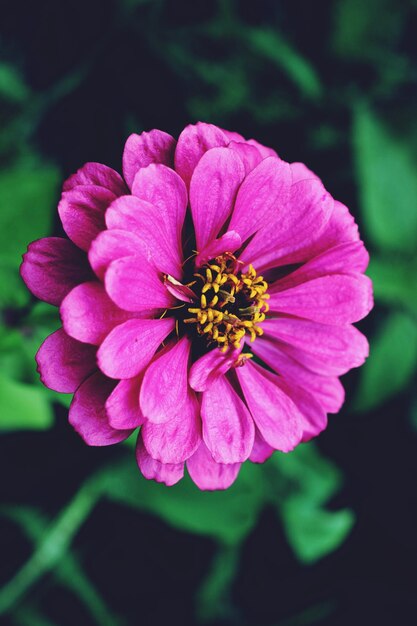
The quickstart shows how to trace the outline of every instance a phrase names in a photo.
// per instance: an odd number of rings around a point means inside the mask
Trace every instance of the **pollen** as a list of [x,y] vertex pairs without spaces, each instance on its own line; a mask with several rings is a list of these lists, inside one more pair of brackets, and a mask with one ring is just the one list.
[[[252,342],[264,333],[260,325],[264,321],[269,309],[267,301],[270,297],[267,292],[269,284],[259,275],[251,264],[244,273],[239,270],[239,261],[230,253],[225,253],[203,266],[200,272],[194,274],[193,290],[196,295],[196,301],[188,310],[190,316],[183,320],[185,324],[193,324],[198,334],[206,338],[208,344],[216,344],[225,353],[231,345],[235,348],[240,348],[246,334]],[[250,354],[242,356],[239,365],[243,365]]]

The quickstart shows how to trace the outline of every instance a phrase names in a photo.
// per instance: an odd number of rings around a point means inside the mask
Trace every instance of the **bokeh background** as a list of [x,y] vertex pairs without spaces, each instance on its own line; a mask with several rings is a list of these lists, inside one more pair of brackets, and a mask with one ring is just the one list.
[[[417,0],[259,0],[255,1],[81,0],[1,3],[0,34],[0,617],[1,626],[148,626],[209,624],[223,626],[332,626],[371,625],[414,626],[417,622],[416,569],[417,549],[417,392]],[[32,359],[42,339],[59,326],[55,309],[32,299],[19,278],[18,267],[28,241],[60,231],[56,210],[62,180],[89,159],[119,168],[126,135],[157,127],[176,135],[186,124],[199,120],[211,122],[272,145],[286,161],[303,161],[320,176],[331,193],[350,207],[372,256],[369,272],[374,281],[376,308],[360,326],[370,339],[372,354],[364,367],[344,377],[348,402],[316,442],[302,446],[289,456],[277,453],[263,466],[246,464],[236,484],[227,493],[201,493],[188,480],[170,489],[141,479],[129,446],[88,449],[66,423],[68,399],[41,388]]]

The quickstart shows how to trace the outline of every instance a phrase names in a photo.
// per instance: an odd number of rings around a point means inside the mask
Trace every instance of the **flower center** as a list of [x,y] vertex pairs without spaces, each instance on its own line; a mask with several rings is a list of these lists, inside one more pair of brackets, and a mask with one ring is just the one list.
[[199,306],[194,305],[188,308],[188,313],[193,316],[183,320],[185,324],[194,324],[198,334],[206,337],[208,343],[216,343],[224,353],[231,346],[239,348],[246,333],[250,336],[251,342],[264,333],[260,325],[264,320],[269,307],[266,301],[271,297],[267,294],[268,285],[261,275],[259,277],[251,264],[245,273],[238,272],[239,262],[231,253],[225,253],[202,267],[200,272],[193,274],[196,280],[189,284],[199,301]]

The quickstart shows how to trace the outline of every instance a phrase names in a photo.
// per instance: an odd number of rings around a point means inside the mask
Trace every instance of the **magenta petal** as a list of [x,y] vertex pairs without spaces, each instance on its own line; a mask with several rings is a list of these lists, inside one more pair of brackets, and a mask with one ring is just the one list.
[[175,324],[173,319],[132,319],[113,329],[100,346],[97,355],[99,367],[109,378],[123,379],[135,377],[146,367],[162,342],[173,329]]
[[250,173],[265,157],[261,155],[261,154],[258,148],[245,142],[239,141],[231,141],[228,146],[228,150],[233,150],[237,154],[238,154],[245,167],[245,173],[246,175]]
[[97,236],[99,232],[105,229],[105,221],[104,217],[105,211],[112,201],[117,197],[112,191],[96,185],[80,185],[68,191],[64,191],[58,206],[58,211],[64,230],[72,241],[81,249],[87,251],[93,239]]
[[267,444],[257,429],[255,429],[255,436],[253,448],[249,457],[250,461],[257,463],[264,463],[272,455],[275,450],[273,447]]
[[265,146],[254,139],[250,139],[246,141],[246,143],[257,148],[263,158],[272,157],[278,157],[278,155],[275,150],[269,147]]
[[314,279],[283,291],[271,294],[269,304],[271,312],[286,313],[322,323],[333,325],[342,325],[357,322],[368,314],[373,305],[372,284],[369,278],[363,275],[339,275],[335,274]]
[[75,394],[69,410],[69,422],[89,446],[105,446],[120,442],[125,439],[131,434],[132,430],[119,430],[112,428],[109,424],[105,408],[105,403],[107,398],[112,391],[115,383],[104,377],[101,373],[97,372],[88,378],[78,389]]
[[[265,320],[262,325],[265,339],[274,339],[283,342],[278,348],[309,369],[320,374],[332,376],[337,376],[345,373],[352,368],[362,365],[369,353],[368,343],[363,334],[351,325],[341,326],[331,326],[307,320],[280,317],[280,318]],[[258,350],[254,342],[254,352]]]
[[201,412],[203,425],[203,438],[215,461],[219,463],[236,463],[245,461],[249,456],[253,446],[254,436],[254,425],[253,420],[246,406],[237,394],[224,375],[213,383],[208,390],[203,393],[202,398]]
[[28,251],[23,256],[23,262],[20,270],[22,278],[32,293],[38,298],[58,307],[65,296],[77,285],[93,276],[88,266],[86,255],[81,251],[69,240],[57,237],[49,237],[32,242],[28,247]]
[[169,292],[175,298],[183,302],[191,303],[196,301],[196,296],[190,287],[181,283],[168,274],[164,278],[164,284],[166,288]]
[[64,393],[73,393],[84,380],[97,368],[95,356],[96,352],[95,347],[81,343],[73,339],[66,334],[63,329],[59,329],[47,337],[40,347],[36,355],[36,360],[41,381],[46,386],[56,391]]
[[168,486],[172,486],[182,479],[184,474],[184,463],[172,464],[163,463],[151,457],[144,446],[141,434],[139,434],[136,449],[136,458],[138,466],[143,475],[147,479],[154,480],[158,482],[163,483]]
[[164,309],[173,306],[176,299],[169,293],[156,269],[148,262],[144,256],[130,256],[113,261],[106,270],[105,283],[106,290],[111,299],[122,309],[126,311],[149,311],[160,308]]
[[182,132],[179,137],[175,153],[175,168],[188,187],[195,168],[201,158],[209,149],[217,147],[227,146],[229,140],[225,133],[219,128],[211,124],[199,122],[195,125],[188,125]]
[[182,273],[182,248],[179,241],[168,234],[161,220],[160,210],[155,205],[134,196],[122,196],[113,202],[107,210],[105,216],[107,228],[127,231],[134,234],[140,241],[137,251],[146,255],[160,271],[174,276],[180,280]]
[[181,413],[187,398],[188,382],[187,384],[188,365],[191,343],[188,337],[183,337],[181,340],[168,347],[165,351],[161,352],[146,370],[140,394],[140,405],[143,413],[149,421],[157,424],[169,421]]
[[130,314],[118,308],[107,295],[102,285],[97,282],[88,282],[77,286],[66,296],[61,305],[60,312],[64,329],[68,335],[82,342],[98,345],[114,327],[130,318]]
[[213,383],[220,377],[222,377],[237,361],[242,350],[242,346],[238,349],[230,348],[226,353],[217,348],[211,350],[195,361],[191,367],[189,374],[189,384],[194,390],[200,392],[208,390]]
[[269,157],[261,162],[245,179],[238,192],[229,228],[238,232],[243,242],[263,226],[270,223],[278,215],[282,215],[288,204],[288,198],[291,182],[291,172],[289,164],[275,157]]
[[194,483],[202,490],[224,490],[231,486],[236,479],[242,463],[226,464],[216,463],[210,453],[204,442],[201,442],[195,453],[187,460],[187,469]]
[[361,273],[365,271],[369,261],[369,255],[361,241],[344,243],[329,249],[306,263],[298,269],[272,284],[269,289],[269,293],[273,293],[294,287],[300,284],[325,275],[351,273]]
[[146,421],[141,431],[145,447],[152,457],[164,463],[182,463],[194,453],[201,441],[201,431],[200,408],[199,403],[194,393],[189,389],[186,401],[181,412],[172,419],[161,424],[157,424]]
[[294,162],[290,164],[292,172],[293,180],[294,183],[303,180],[315,179],[319,179],[319,177],[303,163],[299,162]]
[[132,188],[132,194],[156,206],[158,210],[159,218],[161,224],[167,235],[169,243],[176,248],[181,248],[181,236],[188,200],[187,190],[183,181],[175,171],[163,165],[153,164],[145,168],[140,169],[135,177]]
[[137,251],[141,249],[141,241],[134,233],[119,229],[114,229],[101,232],[91,244],[88,255],[91,266],[98,277],[103,281],[105,272],[109,264],[113,261],[123,257],[134,255]]
[[292,450],[301,441],[302,433],[302,417],[297,407],[289,397],[275,382],[270,373],[260,366],[249,361],[242,367],[236,370],[240,384],[242,388],[247,405],[260,432],[265,441],[276,449],[285,452]]
[[168,166],[172,166],[175,147],[176,143],[174,138],[170,135],[160,130],[155,129],[148,132],[144,132],[139,135],[135,134],[130,135],[126,142],[123,155],[123,173],[127,183],[131,188],[135,176],[138,170],[153,163],[160,163]]
[[302,438],[302,442],[307,442],[324,430],[327,426],[327,414],[323,407],[314,396],[300,386],[289,382],[281,377],[275,377],[275,382],[293,401],[299,410],[301,417],[301,426],[303,433]]
[[112,192],[117,196],[127,193],[127,188],[120,174],[113,169],[100,163],[93,162],[89,162],[79,169],[64,182],[63,189],[64,191],[68,191],[80,185],[93,185],[105,188]]
[[218,239],[213,240],[207,244],[207,245],[196,257],[195,261],[196,267],[200,267],[209,260],[226,252],[234,252],[240,248],[242,244],[241,236],[235,231],[228,231]]
[[285,352],[285,347],[278,343],[270,340],[264,334],[264,337],[258,338],[252,347],[253,352],[267,365],[291,383],[301,386],[313,395],[315,399],[319,401],[324,410],[331,413],[337,413],[340,409],[344,401],[344,390],[342,384],[336,376],[324,376],[311,371],[305,367]]
[[120,381],[116,386],[106,401],[106,410],[109,422],[113,428],[122,429],[126,429],[135,428],[141,425],[144,421],[144,417],[140,409],[139,402],[139,392],[143,377],[140,375],[137,377]]
[[205,153],[197,165],[192,176],[190,184],[190,199],[191,211],[195,229],[197,250],[201,251],[217,236],[221,228],[231,214],[237,191],[245,176],[245,171],[242,161],[236,153],[226,148],[214,148]]
[[[270,209],[267,223],[255,235],[239,259],[254,264],[258,270],[264,270],[279,264],[279,259],[296,249],[317,238],[330,219],[334,205],[333,199],[318,179],[301,181],[293,184],[286,200],[277,202]],[[272,159],[266,159],[254,172],[265,163]]]

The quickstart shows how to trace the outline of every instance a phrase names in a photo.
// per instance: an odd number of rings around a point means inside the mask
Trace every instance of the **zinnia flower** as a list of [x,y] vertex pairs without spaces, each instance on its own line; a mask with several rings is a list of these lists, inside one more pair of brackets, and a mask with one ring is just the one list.
[[263,462],[276,450],[287,452],[321,432],[327,425],[327,413],[338,413],[345,396],[338,376],[362,364],[368,353],[367,339],[351,324],[364,317],[372,308],[372,287],[364,273],[369,259],[349,209],[333,199],[317,176],[300,163],[287,164],[271,149],[209,124],[200,123],[186,127],[177,141],[159,129],[128,137],[123,156],[123,178],[114,170],[98,163],[87,163],[65,182],[58,212],[68,238],[50,237],[30,243],[21,268],[22,277],[34,296],[59,307],[63,327],[45,339],[36,356],[42,383],[58,392],[74,393],[68,421],[90,446],[110,445],[124,440],[139,426],[136,457],[143,476],[172,485],[182,478],[185,464],[192,479],[202,489],[225,489],[233,483],[243,461]]

